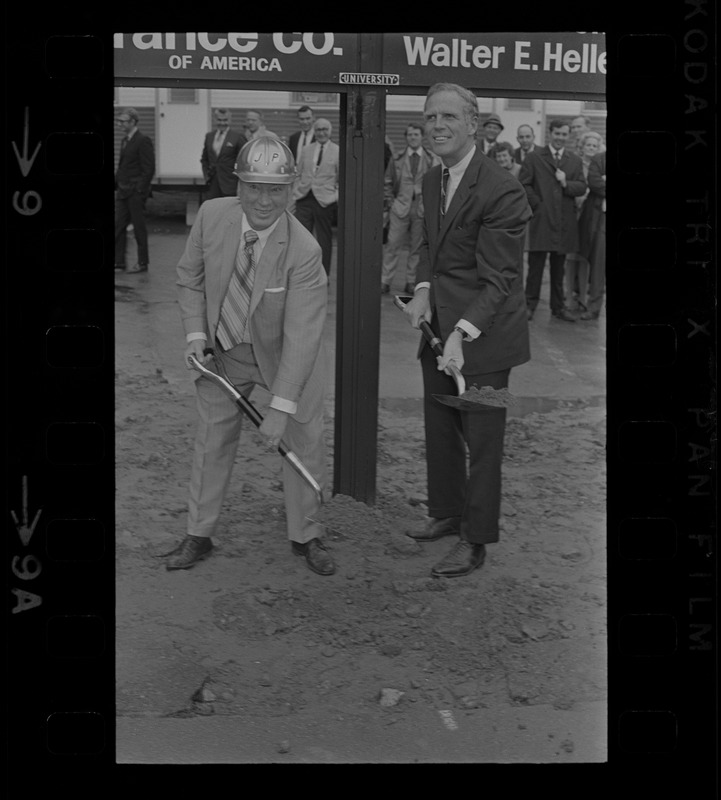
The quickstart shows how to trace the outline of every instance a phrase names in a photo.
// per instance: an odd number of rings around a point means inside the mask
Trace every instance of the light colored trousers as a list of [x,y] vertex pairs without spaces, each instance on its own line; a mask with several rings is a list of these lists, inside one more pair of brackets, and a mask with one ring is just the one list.
[[391,211],[388,238],[384,250],[381,282],[385,284],[391,285],[397,268],[401,250],[406,240],[406,235],[410,234],[405,283],[415,284],[417,267],[419,260],[419,252],[422,236],[423,218],[418,216],[417,209],[419,198],[415,198],[408,216],[402,219]]
[[[238,447],[244,415],[233,399],[217,385],[202,375],[196,381],[196,395],[199,418],[190,479],[187,531],[189,535],[208,537],[214,533],[229,485]],[[286,461],[282,459],[284,493],[288,539],[304,543],[323,534],[323,527],[316,521],[319,505],[315,493]],[[305,465],[324,491],[327,484],[327,469],[324,436],[324,405],[319,402],[319,407],[309,422],[299,423],[290,414],[283,440]],[[266,388],[249,344],[242,344],[224,353],[216,351],[226,370],[229,379],[243,396],[248,396],[255,385]]]

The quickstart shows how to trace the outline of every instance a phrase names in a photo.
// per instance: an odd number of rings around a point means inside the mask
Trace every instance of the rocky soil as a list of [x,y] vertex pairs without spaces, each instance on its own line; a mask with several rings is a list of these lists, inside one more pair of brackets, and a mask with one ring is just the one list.
[[[490,547],[485,567],[462,579],[431,579],[430,568],[453,544],[448,538],[422,547],[404,534],[425,521],[425,468],[421,408],[415,403],[386,406],[379,410],[377,503],[372,507],[338,495],[320,513],[339,572],[331,577],[316,576],[290,551],[285,532],[279,456],[266,452],[254,427],[246,425],[213,556],[187,572],[166,572],[162,556],[184,536],[186,492],[195,422],[192,382],[169,381],[146,355],[119,353],[116,366],[117,560],[117,709],[120,716],[238,715],[261,718],[301,714],[341,713],[350,724],[379,717],[390,726],[419,703],[435,707],[448,727],[460,715],[474,715],[502,704],[520,706],[548,704],[561,709],[606,697],[605,564],[605,409],[569,404],[548,412],[508,418],[501,542]],[[333,451],[332,408],[329,404],[327,433],[329,457]],[[263,398],[252,398],[262,412]]]

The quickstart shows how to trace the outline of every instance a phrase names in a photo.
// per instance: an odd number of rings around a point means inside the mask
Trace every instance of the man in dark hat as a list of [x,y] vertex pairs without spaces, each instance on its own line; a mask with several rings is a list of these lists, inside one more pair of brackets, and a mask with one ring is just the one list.
[[479,139],[479,144],[482,151],[485,155],[489,155],[491,150],[496,143],[498,137],[504,128],[499,116],[493,112],[483,123],[483,128],[482,135]]

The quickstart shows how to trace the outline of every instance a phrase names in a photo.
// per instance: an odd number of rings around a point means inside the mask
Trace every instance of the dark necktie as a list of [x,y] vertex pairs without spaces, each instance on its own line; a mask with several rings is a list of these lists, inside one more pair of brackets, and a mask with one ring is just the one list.
[[556,166],[556,168],[559,168],[561,158],[560,153],[560,151],[555,151],[554,154],[554,159]]
[[121,152],[123,151],[127,144],[129,140],[129,139],[126,135],[121,141]]
[[232,276],[222,305],[217,334],[218,339],[225,350],[229,350],[242,342],[248,319],[250,302],[255,270],[253,246],[258,239],[257,233],[251,229],[244,234],[245,243],[243,247],[239,247],[234,271]]
[[321,144],[320,147],[319,154],[317,159],[316,166],[317,168],[321,163],[323,154],[324,144]]
[[410,157],[411,169],[411,174],[414,179],[417,174],[419,162],[420,158],[418,152],[413,152]]
[[441,188],[440,222],[442,223],[445,214],[446,208],[446,195],[448,182],[450,173],[448,168],[443,168]]

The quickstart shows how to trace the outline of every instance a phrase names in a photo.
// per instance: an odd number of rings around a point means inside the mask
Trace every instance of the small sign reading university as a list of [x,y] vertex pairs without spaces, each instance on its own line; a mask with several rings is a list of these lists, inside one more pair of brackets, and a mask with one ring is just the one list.
[[396,86],[400,84],[400,76],[396,74],[355,73],[343,72],[339,74],[339,83],[344,84],[382,85]]

